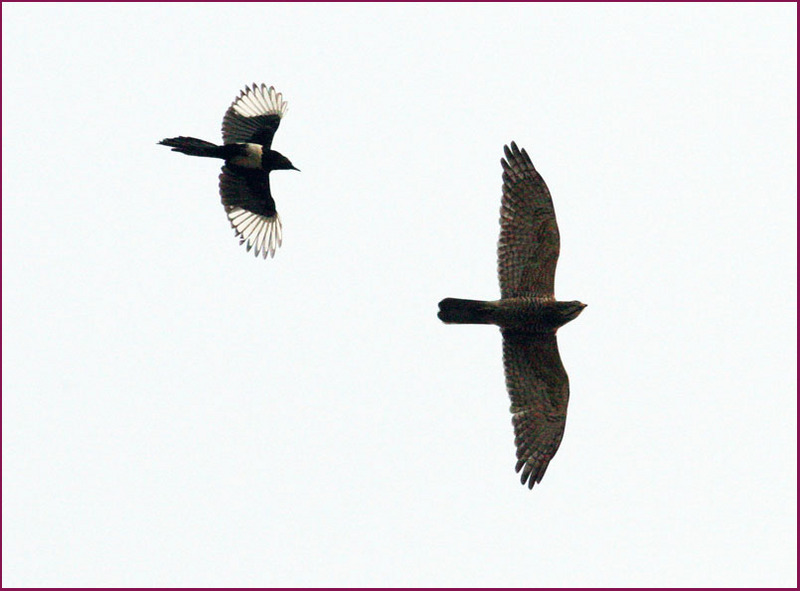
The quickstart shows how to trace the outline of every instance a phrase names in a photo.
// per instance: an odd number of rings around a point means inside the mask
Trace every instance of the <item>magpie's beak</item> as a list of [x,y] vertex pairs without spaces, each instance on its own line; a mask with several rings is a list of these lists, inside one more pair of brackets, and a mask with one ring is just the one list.
[[290,168],[299,172],[301,170],[292,165],[292,168]]

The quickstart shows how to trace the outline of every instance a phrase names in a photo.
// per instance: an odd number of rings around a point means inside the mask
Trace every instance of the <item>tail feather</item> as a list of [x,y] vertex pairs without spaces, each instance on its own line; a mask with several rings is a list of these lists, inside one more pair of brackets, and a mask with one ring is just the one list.
[[439,319],[446,323],[461,324],[492,324],[492,307],[489,302],[477,300],[470,300],[454,298],[446,298],[439,303],[439,310],[438,315]]
[[221,153],[221,146],[217,146],[216,144],[199,139],[190,137],[181,136],[179,137],[165,139],[157,143],[173,148],[171,150],[189,155],[207,157],[224,157]]

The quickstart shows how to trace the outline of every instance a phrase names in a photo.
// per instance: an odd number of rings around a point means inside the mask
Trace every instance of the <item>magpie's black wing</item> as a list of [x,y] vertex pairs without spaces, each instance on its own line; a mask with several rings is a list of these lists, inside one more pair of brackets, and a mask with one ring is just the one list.
[[248,252],[253,248],[255,256],[274,256],[276,249],[282,244],[282,226],[270,190],[268,173],[258,169],[251,169],[225,164],[220,175],[220,189],[221,199],[230,222],[240,240],[240,244],[246,244]]
[[256,143],[270,148],[274,134],[278,127],[281,119],[287,110],[288,106],[287,102],[283,100],[281,93],[277,93],[273,86],[259,85],[253,84],[253,88],[248,85],[226,111],[222,125],[222,135],[224,144],[237,143]]

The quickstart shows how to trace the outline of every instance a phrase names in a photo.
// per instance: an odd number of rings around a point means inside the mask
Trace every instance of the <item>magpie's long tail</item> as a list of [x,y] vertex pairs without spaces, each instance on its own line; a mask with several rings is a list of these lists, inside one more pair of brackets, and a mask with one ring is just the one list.
[[493,323],[492,313],[493,308],[490,302],[475,300],[470,300],[454,298],[446,298],[439,303],[439,310],[438,315],[439,319],[446,323],[463,324],[489,324]]
[[223,147],[200,139],[181,136],[179,137],[165,139],[157,143],[173,148],[171,150],[190,155],[195,156],[224,158],[223,152]]

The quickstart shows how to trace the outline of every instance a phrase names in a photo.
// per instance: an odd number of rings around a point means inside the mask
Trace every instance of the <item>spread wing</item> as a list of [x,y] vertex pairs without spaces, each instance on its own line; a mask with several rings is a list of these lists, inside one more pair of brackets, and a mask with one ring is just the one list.
[[560,358],[555,334],[525,333],[503,328],[503,351],[506,382],[511,402],[512,422],[514,427],[517,456],[516,472],[522,471],[521,482],[531,488],[542,479],[550,461],[558,449],[564,433],[569,392],[568,378]]
[[503,171],[503,192],[500,222],[501,228],[498,249],[498,272],[502,298],[517,297],[524,295],[534,295],[550,298],[554,298],[554,279],[560,246],[558,229],[551,197],[545,182],[535,169],[526,151],[521,152],[513,141],[511,147],[505,146],[505,158],[501,160]]
[[220,178],[220,192],[222,201],[229,220],[241,244],[246,244],[248,252],[253,248],[255,256],[274,256],[276,249],[282,244],[282,226],[270,190],[268,173],[257,169],[249,169],[227,164],[222,167]]
[[259,85],[254,84],[251,89],[248,85],[227,110],[224,117],[222,127],[222,135],[224,144],[237,143],[257,143],[269,148],[272,142],[273,137],[288,106],[287,102],[283,100],[281,93],[277,93],[273,86]]

